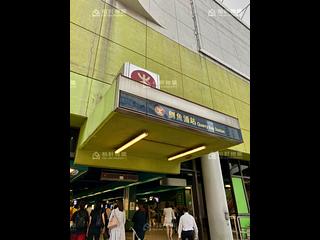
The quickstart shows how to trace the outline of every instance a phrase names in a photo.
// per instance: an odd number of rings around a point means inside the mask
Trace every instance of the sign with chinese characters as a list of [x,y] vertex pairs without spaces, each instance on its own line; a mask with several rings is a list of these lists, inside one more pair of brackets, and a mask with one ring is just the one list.
[[214,121],[206,119],[202,117],[177,109],[170,107],[148,99],[145,99],[123,91],[120,91],[119,105],[121,108],[125,108],[154,117],[162,119],[167,121],[176,123],[182,126],[186,126],[188,127],[228,138],[239,141],[242,141],[242,137],[240,129],[237,129]]
[[160,76],[157,74],[137,66],[130,63],[125,63],[123,67],[122,73],[127,77],[132,79],[133,80],[137,81],[154,88],[160,89]]

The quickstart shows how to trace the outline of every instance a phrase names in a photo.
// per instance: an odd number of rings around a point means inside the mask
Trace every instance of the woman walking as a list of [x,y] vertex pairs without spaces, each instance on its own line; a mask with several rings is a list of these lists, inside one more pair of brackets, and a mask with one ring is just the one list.
[[172,236],[173,232],[172,230],[173,226],[173,219],[176,219],[173,209],[170,207],[168,202],[166,202],[166,205],[163,211],[163,218],[164,216],[163,226],[165,226],[167,230],[167,239],[169,240],[173,240]]
[[99,202],[97,202],[94,208],[95,209],[91,211],[90,215],[89,226],[87,232],[88,240],[99,240],[101,232],[102,233],[103,233],[103,229],[105,225],[105,222],[104,213],[101,207],[101,203]]
[[135,230],[137,236],[135,236],[135,240],[138,240],[138,238],[142,240],[144,240],[145,231],[147,231],[148,227],[148,212],[146,204],[144,207],[143,203],[140,203],[138,204],[139,210],[134,213],[132,220],[134,223],[133,229]]
[[117,205],[114,210],[112,210],[110,215],[109,222],[112,222],[114,217],[115,218],[118,223],[117,226],[112,227],[110,230],[110,240],[125,240],[125,223],[126,221],[125,212],[124,212],[122,200],[118,200],[120,201],[117,201]]

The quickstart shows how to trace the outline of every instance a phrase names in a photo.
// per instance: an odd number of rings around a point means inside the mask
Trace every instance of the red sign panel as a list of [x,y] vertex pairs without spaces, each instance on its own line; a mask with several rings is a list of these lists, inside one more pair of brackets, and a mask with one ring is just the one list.
[[136,70],[132,72],[130,78],[134,80],[142,83],[152,87],[155,88],[156,88],[156,82],[152,76],[148,73],[142,70]]

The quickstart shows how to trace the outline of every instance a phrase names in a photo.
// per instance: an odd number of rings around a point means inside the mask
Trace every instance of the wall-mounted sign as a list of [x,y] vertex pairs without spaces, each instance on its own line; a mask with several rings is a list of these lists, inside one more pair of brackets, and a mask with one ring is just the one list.
[[186,179],[172,178],[164,178],[160,180],[160,185],[163,186],[178,186],[185,187],[187,186],[187,182]]
[[133,182],[137,182],[139,180],[138,175],[128,174],[120,174],[118,173],[104,172],[105,171],[101,172],[100,180],[105,181],[116,181]]
[[132,211],[136,210],[135,209],[135,202],[130,202],[129,210]]
[[160,76],[157,74],[137,66],[130,63],[125,63],[123,67],[122,73],[127,77],[132,79],[133,80],[140,82],[154,88],[160,89]]
[[191,128],[222,136],[228,138],[239,141],[242,141],[242,137],[240,129],[238,129],[213,121],[204,118],[181,110],[170,107],[148,99],[145,99],[123,91],[120,91],[119,106],[122,108],[130,109],[131,110],[151,116],[159,118],[167,121],[176,123],[183,126],[187,126]]

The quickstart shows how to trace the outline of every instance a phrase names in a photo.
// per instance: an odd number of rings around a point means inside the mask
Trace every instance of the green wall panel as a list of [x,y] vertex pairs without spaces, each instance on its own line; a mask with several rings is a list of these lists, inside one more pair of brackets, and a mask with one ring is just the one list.
[[[130,49],[143,55],[146,55],[146,31],[147,27],[143,24],[131,17],[127,15],[122,13],[119,10],[112,15],[114,17],[107,16],[103,18],[103,21],[101,35],[117,43]],[[116,11],[114,8],[108,7],[109,10]]]
[[73,127],[80,128],[84,122],[85,122],[86,118],[85,116],[78,115],[70,113],[70,126]]
[[236,109],[234,103],[234,99],[230,96],[223,93],[215,89],[213,89],[211,88],[212,97],[213,101],[213,108],[216,110],[224,113],[237,118],[237,114]]
[[235,146],[228,148],[228,149],[240,152],[246,153],[246,151],[244,143],[240,143],[242,144],[239,144]]
[[181,97],[183,97],[183,87],[182,74],[167,67],[163,65],[153,61],[149,59],[147,59],[147,69],[154,72],[159,74],[160,76],[160,86],[161,90],[165,91],[174,95]]
[[180,53],[179,48],[179,44],[173,41],[161,34],[151,29],[152,28],[147,28],[147,57],[153,60],[169,67],[181,73]]
[[208,70],[209,79],[210,85],[211,87],[219,90],[224,93],[229,95],[232,96],[232,93],[229,79],[227,74],[227,70],[226,70],[214,63],[207,59],[206,61]]
[[230,84],[232,92],[233,97],[234,97],[248,104],[250,104],[250,83],[249,85],[248,81],[244,80],[232,73],[228,73],[228,77],[230,81]]
[[98,39],[99,37],[95,34],[84,29],[71,23],[70,26],[70,70],[84,75],[89,76],[92,74],[94,61],[98,43]]
[[138,66],[145,68],[145,57],[130,50],[113,42],[101,37],[99,43],[94,72],[93,78],[98,79],[104,81],[108,83],[112,83],[112,77],[118,74],[124,62],[130,62]]
[[[98,34],[100,33],[104,4],[102,1],[98,0],[71,0],[70,3],[70,21],[85,28]],[[97,13],[101,13],[101,16],[97,16]]]
[[236,108],[239,121],[241,129],[244,129],[250,131],[250,105],[247,104],[236,99],[234,99],[235,106]]
[[78,144],[79,146],[83,144],[94,132],[103,122],[107,117],[114,109],[115,100],[116,88],[116,82],[114,82],[109,88],[106,92],[102,99],[100,101],[96,106],[94,110],[90,115],[85,123],[81,128],[79,136]]
[[233,188],[235,197],[238,214],[245,214],[249,213],[246,198],[243,183],[241,178],[233,177],[232,178]]
[[101,100],[104,95],[105,95],[106,91],[110,88],[110,84],[106,84],[106,83],[94,80],[92,80],[92,84],[90,92],[89,100],[88,104],[87,115],[88,117],[92,113],[96,106]]
[[183,76],[183,78],[184,98],[185,98],[196,103],[203,105],[209,108],[213,108],[211,94],[209,86],[205,85],[186,76]]
[[91,82],[92,80],[88,78],[78,74],[71,72],[70,73],[70,113],[75,114],[75,115],[86,116],[86,111],[87,107],[90,88]]
[[250,132],[246,130],[242,129],[241,130],[242,134],[245,148],[245,152],[250,153]]
[[208,75],[207,72],[205,58],[200,56],[199,54],[195,53],[184,47],[180,46],[181,62],[181,69],[183,73],[184,74],[194,79],[203,83],[204,84],[209,85]]

